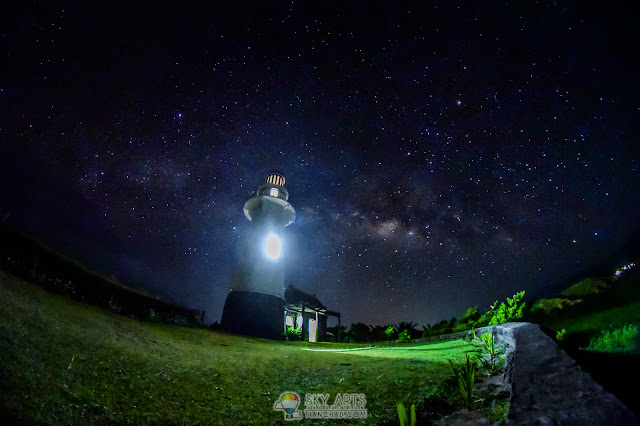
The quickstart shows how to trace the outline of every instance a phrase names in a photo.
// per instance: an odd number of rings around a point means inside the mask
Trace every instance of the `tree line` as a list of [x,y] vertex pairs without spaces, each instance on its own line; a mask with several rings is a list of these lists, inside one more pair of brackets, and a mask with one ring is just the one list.
[[454,317],[449,320],[443,320],[432,325],[428,324],[420,326],[416,323],[410,322],[402,322],[395,324],[373,326],[362,323],[353,323],[349,327],[343,326],[328,327],[329,340],[336,342],[341,335],[340,342],[355,343],[366,343],[371,342],[394,341],[406,342],[414,339],[470,330],[479,327],[501,324],[512,321],[517,321],[523,318],[526,312],[526,304],[523,300],[525,295],[524,290],[515,294],[504,302],[495,301],[486,312],[480,314],[477,306],[468,308],[459,319]]

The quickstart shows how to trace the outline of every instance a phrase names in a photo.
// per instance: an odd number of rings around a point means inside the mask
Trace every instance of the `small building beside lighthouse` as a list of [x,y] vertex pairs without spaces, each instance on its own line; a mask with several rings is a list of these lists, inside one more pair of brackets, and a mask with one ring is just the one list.
[[244,213],[251,225],[242,250],[242,254],[232,279],[231,290],[226,299],[221,322],[222,329],[236,333],[279,340],[283,334],[283,313],[285,309],[284,288],[284,261],[287,251],[286,242],[284,238],[285,228],[294,222],[296,214],[292,205],[288,202],[289,196],[283,175],[278,172],[271,172],[264,183],[257,188],[256,195],[248,200],[244,206]]
[[[318,299],[315,294],[308,294],[289,284],[284,293],[285,301],[284,324],[283,324],[285,332],[289,327],[297,331],[301,340],[311,342],[319,342],[327,340],[327,321],[329,316],[337,317],[338,325],[338,330],[340,330],[340,313],[328,310]],[[340,336],[333,336],[338,338],[338,341]]]

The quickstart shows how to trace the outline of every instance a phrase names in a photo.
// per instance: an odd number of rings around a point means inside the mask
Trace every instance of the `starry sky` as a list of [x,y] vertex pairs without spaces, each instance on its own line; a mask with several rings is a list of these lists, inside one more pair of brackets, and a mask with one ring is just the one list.
[[631,10],[603,2],[457,2],[448,0],[423,2],[90,2],[13,2],[0,15],[2,66],[0,73],[0,220],[99,270],[190,307],[207,310],[207,322],[219,320],[248,223],[241,208],[273,168],[282,171],[298,218],[286,233],[286,282],[317,296],[329,309],[341,312],[343,323],[387,324],[408,321],[424,324],[461,315],[469,305],[487,309],[489,304],[523,289],[537,295],[607,259],[640,230],[640,104],[639,27]]

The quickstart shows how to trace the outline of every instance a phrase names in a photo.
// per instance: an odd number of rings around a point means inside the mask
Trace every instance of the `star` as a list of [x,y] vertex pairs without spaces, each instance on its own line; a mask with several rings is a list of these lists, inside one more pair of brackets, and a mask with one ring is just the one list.
[[[287,20],[279,6],[246,10],[239,21],[230,5],[183,11],[178,23],[170,6],[118,13],[119,31],[113,32],[108,20],[92,19],[91,46],[101,46],[97,55],[76,34],[86,34],[86,5],[65,9],[65,23],[58,29],[59,16],[48,8],[26,17],[15,8],[8,10],[2,37],[13,47],[5,71],[12,87],[0,93],[11,97],[6,143],[0,144],[0,189],[0,213],[2,222],[25,232],[38,228],[43,245],[66,241],[65,253],[108,275],[121,270],[121,280],[166,294],[181,305],[207,311],[206,323],[219,320],[231,278],[252,227],[242,208],[274,168],[282,171],[297,219],[286,231],[286,282],[317,296],[330,309],[343,313],[343,323],[387,324],[406,320],[427,324],[461,315],[470,306],[485,306],[522,288],[532,295],[546,293],[561,277],[576,276],[615,253],[639,229],[640,183],[636,91],[640,63],[617,47],[640,37],[640,30],[629,13],[589,5],[552,14],[543,3],[525,7],[515,1],[497,15],[490,10],[452,4],[419,4],[409,14],[393,3],[383,13],[346,8],[319,10],[310,4],[287,8]],[[457,43],[446,27],[469,21],[459,35],[469,43]],[[535,26],[540,16],[546,16],[548,29]],[[164,22],[164,26],[140,26],[138,22]],[[517,46],[530,46],[534,46],[521,56]],[[592,28],[575,37],[575,28]],[[218,16],[214,24],[201,16]]]

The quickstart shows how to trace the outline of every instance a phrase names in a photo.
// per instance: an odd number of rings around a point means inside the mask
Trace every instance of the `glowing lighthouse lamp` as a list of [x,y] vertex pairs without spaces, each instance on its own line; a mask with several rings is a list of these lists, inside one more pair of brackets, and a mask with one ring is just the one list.
[[281,249],[281,240],[274,234],[270,234],[267,238],[265,246],[265,253],[269,258],[273,259],[277,259],[280,257]]
[[273,172],[268,175],[265,183],[258,187],[256,194],[244,204],[244,213],[251,224],[239,264],[234,274],[231,285],[231,291],[227,297],[224,308],[221,323],[222,328],[236,333],[276,339],[282,336],[282,317],[284,310],[284,254],[282,240],[285,228],[295,221],[295,210],[288,201],[289,195],[285,187],[285,179],[279,172]]

